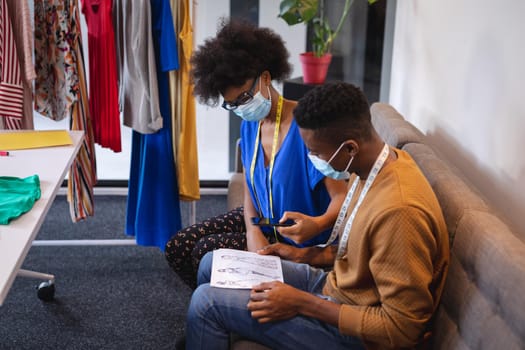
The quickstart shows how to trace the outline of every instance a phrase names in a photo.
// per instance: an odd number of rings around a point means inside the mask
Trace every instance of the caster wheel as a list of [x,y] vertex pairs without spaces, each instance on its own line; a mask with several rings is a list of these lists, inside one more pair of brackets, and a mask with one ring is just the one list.
[[40,300],[48,302],[53,300],[54,299],[55,289],[54,282],[52,281],[48,281],[46,282],[42,282],[37,288],[37,295]]

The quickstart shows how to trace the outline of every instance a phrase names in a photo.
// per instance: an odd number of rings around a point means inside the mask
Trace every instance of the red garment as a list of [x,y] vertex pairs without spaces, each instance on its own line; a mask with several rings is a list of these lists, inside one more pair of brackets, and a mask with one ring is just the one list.
[[88,30],[89,70],[90,85],[89,90],[89,105],[93,126],[95,142],[116,152],[121,152],[121,145],[120,122],[118,100],[118,88],[116,64],[116,54],[112,16],[112,0],[82,0],[82,11],[85,16]]

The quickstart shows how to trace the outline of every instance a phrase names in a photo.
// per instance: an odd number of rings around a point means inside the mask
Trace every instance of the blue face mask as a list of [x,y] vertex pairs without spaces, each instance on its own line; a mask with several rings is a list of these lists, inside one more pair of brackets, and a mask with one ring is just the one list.
[[336,180],[347,180],[350,176],[348,170],[354,158],[353,155],[350,159],[344,171],[338,171],[333,168],[330,163],[335,157],[345,144],[343,142],[340,146],[331,157],[328,161],[326,161],[316,156],[309,153],[308,156],[314,167],[327,177],[332,178]]
[[243,119],[247,121],[259,121],[265,118],[269,114],[271,107],[271,95],[268,87],[268,91],[270,99],[264,98],[260,92],[261,91],[257,92],[251,101],[243,105],[239,105],[236,109],[233,110],[234,113]]

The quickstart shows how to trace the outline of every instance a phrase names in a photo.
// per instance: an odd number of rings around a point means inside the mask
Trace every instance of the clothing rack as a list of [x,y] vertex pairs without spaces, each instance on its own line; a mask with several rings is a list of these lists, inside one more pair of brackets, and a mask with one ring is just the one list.
[[[133,239],[127,239],[105,240],[57,240],[35,241],[33,242],[35,246],[88,246],[96,245],[100,246],[131,245],[136,245],[135,239],[139,238],[135,238]],[[185,12],[182,10],[177,12],[177,18],[174,17],[174,22],[173,24],[177,33],[181,32],[187,28],[183,26],[191,16],[192,11],[190,11],[194,4],[191,0],[187,2],[181,0],[173,1],[173,0],[169,2],[172,4],[178,3],[177,8],[186,10]],[[189,207],[189,220],[190,224],[195,223],[196,211],[196,203],[192,201]],[[173,65],[174,59],[165,60],[163,61],[170,62],[168,67],[164,67],[163,69],[171,68],[172,69],[176,67]],[[192,197],[190,193],[188,196],[188,188],[186,188],[186,192],[184,192],[186,196],[185,198],[189,200],[193,200],[198,197]],[[163,229],[164,235],[170,234],[170,229]],[[198,182],[197,186],[193,186],[194,193],[198,193]],[[117,52],[123,53],[124,52],[117,47]],[[124,193],[123,194],[127,195],[127,189],[123,189]],[[74,0],[79,2],[77,4],[82,4],[82,0]],[[86,10],[90,10],[89,5],[83,9]],[[97,189],[93,187],[95,194],[101,191],[96,191]],[[183,69],[182,62],[181,63],[180,71],[182,72]],[[130,194],[130,198],[135,198],[131,192]],[[84,0],[86,5],[91,2]],[[168,113],[163,113],[166,118]],[[92,13],[88,11],[84,15]],[[121,25],[125,25],[124,22],[120,22]],[[165,208],[171,208],[168,206],[162,206]],[[117,11],[121,16],[122,14],[118,10]],[[174,225],[168,225],[170,228]],[[182,81],[182,78],[178,78],[178,79]],[[183,3],[187,5],[182,6]],[[122,19],[121,17],[117,16],[118,18]],[[154,85],[156,88],[156,81]],[[197,178],[195,177],[189,177],[192,178]],[[115,20],[115,15],[113,19]],[[183,17],[185,19],[183,22]],[[134,127],[133,129],[137,131]],[[167,0],[164,1],[168,2]],[[126,230],[127,233],[127,227]]]
[[[33,241],[31,245],[38,246],[71,246],[75,245],[86,246],[91,245],[105,246],[126,245],[136,245],[135,239],[111,239],[109,240],[49,240],[43,241],[41,240]],[[74,217],[75,221],[83,219],[90,215],[89,213],[92,208],[92,203],[90,202],[93,194],[100,194],[104,192],[107,194],[117,194],[127,195],[127,189],[109,189],[113,193],[108,193],[108,189],[98,189],[91,187],[92,194],[89,198],[90,203],[81,210],[82,214]],[[35,3],[28,0],[22,0],[25,2],[17,2],[20,0],[12,0],[12,2],[19,5],[24,4],[26,5],[19,7],[24,9],[23,15],[25,21],[26,27],[31,27],[31,20],[29,20],[29,16],[34,16],[35,10]],[[71,2],[71,6],[63,9],[72,15],[72,18],[75,17],[72,23],[79,27],[81,22],[79,14],[79,9],[82,4],[82,0],[76,0]],[[194,0],[189,0],[184,8],[187,10],[185,19],[191,18],[190,23],[193,22],[194,6],[196,5]],[[195,223],[196,219],[196,203],[194,200],[190,202],[189,209],[189,221],[190,225]],[[73,50],[78,50],[78,65],[82,67],[82,71],[86,68],[83,59],[82,50],[82,45],[80,43],[71,49]],[[90,142],[86,141],[80,152],[85,152],[85,157],[79,157],[79,159],[92,159],[86,155],[88,154],[94,154],[94,150],[89,148],[88,144],[93,145],[92,141]],[[178,25],[177,32],[183,31],[183,24],[188,22],[182,21],[182,11],[180,11],[177,18],[175,18]],[[81,178],[85,179],[89,177],[90,171],[85,170],[87,175],[74,176],[73,178]],[[214,193],[218,191],[214,189],[205,189],[200,192],[202,194],[214,192]],[[84,106],[81,108],[87,108],[87,104],[85,100],[82,103],[78,102],[74,105],[79,106]],[[81,188],[81,185],[74,188],[79,188],[87,193],[90,188]],[[66,194],[67,190],[63,188],[59,190],[59,194]],[[78,167],[72,166],[70,170],[70,176]],[[86,122],[81,122],[79,130],[86,130],[83,127]],[[92,139],[92,134],[91,136],[86,132],[85,137],[88,139]],[[77,14],[73,15],[72,11],[70,12],[74,7]],[[197,189],[196,193],[198,193],[198,184],[192,188]],[[24,55],[28,62],[31,60],[26,58],[31,55]],[[35,79],[35,74],[32,73],[31,79]],[[28,37],[27,36],[23,38],[29,43]],[[79,202],[79,206],[86,204],[83,202]],[[34,36],[35,27],[33,22],[33,34]],[[84,76],[79,81],[85,81]],[[83,100],[79,95],[78,100],[79,101]],[[82,30],[81,32],[87,33],[87,30]],[[191,200],[195,198],[189,197],[185,197]],[[69,178],[68,185],[71,180],[71,178]],[[31,113],[33,113],[33,109],[31,108]],[[31,122],[31,128],[34,126]],[[92,166],[94,169],[94,160]],[[85,181],[81,183],[89,183]],[[32,107],[32,102],[29,106]],[[16,31],[19,32],[21,28]],[[30,115],[30,113],[25,114]],[[77,113],[81,114],[82,112]]]

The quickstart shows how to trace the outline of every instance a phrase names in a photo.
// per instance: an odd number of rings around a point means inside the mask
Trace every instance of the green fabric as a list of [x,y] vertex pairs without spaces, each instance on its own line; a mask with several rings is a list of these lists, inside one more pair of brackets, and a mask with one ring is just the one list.
[[40,198],[41,194],[40,187],[40,183],[38,175],[34,175],[24,178],[4,176],[0,176],[0,225],[7,225],[10,220],[18,217],[31,209],[36,201]]

